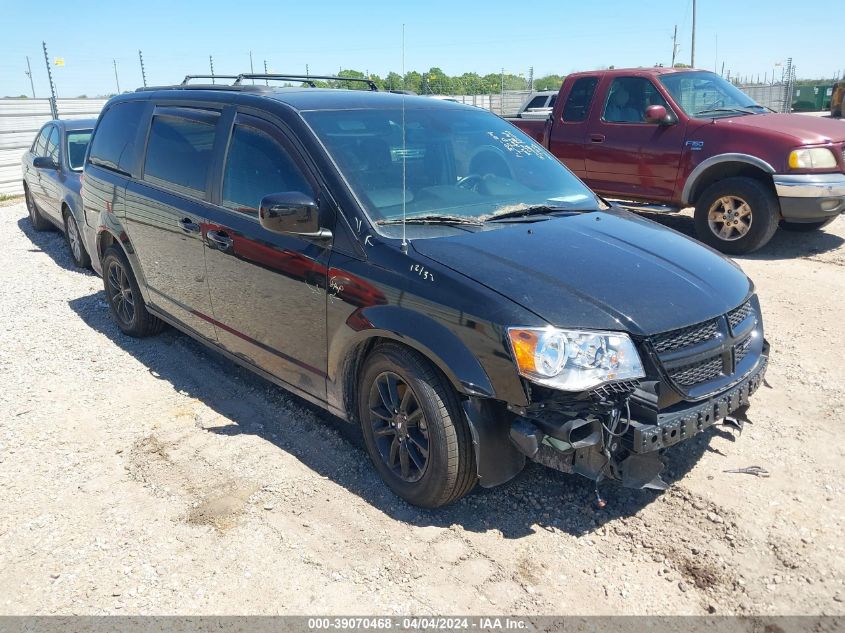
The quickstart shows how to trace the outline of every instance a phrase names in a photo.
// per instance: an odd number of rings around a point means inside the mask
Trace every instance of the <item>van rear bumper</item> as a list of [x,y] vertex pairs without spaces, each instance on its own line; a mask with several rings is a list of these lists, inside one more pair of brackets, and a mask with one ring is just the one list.
[[833,218],[845,211],[845,174],[813,174],[785,175],[775,174],[773,178],[776,191],[780,200],[781,212],[785,220],[798,223],[815,222]]

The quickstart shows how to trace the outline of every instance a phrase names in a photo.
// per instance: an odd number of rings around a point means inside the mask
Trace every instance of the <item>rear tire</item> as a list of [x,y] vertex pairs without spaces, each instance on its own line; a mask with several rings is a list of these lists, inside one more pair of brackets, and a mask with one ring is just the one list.
[[837,218],[833,217],[821,221],[806,223],[788,222],[784,220],[780,222],[780,228],[788,231],[799,232],[810,232],[821,229],[832,223]]
[[44,231],[51,227],[51,225],[41,214],[36,205],[28,187],[25,186],[25,201],[31,224],[34,230],[39,232]]
[[744,254],[753,252],[768,243],[778,228],[778,220],[780,213],[779,203],[773,191],[762,182],[749,177],[732,177],[718,181],[707,188],[696,202],[694,218],[697,236],[699,240],[725,253],[732,254]]
[[123,333],[133,337],[139,338],[159,333],[165,324],[147,310],[137,282],[124,252],[117,247],[111,246],[106,250],[102,259],[103,282],[107,301],[113,318]]
[[82,236],[75,218],[68,209],[64,209],[63,215],[65,240],[74,263],[77,267],[86,268],[90,267],[91,261],[84,244]]
[[357,399],[359,417],[366,446],[377,471],[393,492],[413,505],[429,508],[444,506],[466,495],[476,485],[477,475],[472,438],[456,393],[452,387],[430,362],[415,352],[397,344],[386,344],[377,348],[366,361],[359,381]]

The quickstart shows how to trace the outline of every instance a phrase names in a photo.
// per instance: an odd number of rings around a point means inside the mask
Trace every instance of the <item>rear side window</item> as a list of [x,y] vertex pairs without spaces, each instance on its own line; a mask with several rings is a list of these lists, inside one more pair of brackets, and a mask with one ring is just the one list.
[[533,108],[540,108],[545,106],[547,100],[547,96],[542,95],[534,98],[528,103],[525,109],[527,110]]
[[574,83],[571,89],[564,107],[563,116],[563,121],[574,122],[580,122],[586,120],[598,81],[597,77],[586,77],[577,79]]
[[296,191],[304,193],[312,193],[312,188],[302,173],[282,145],[267,134],[255,128],[244,125],[236,125],[233,132],[226,161],[223,184],[223,205],[240,212],[256,216],[261,199],[266,195],[274,193]]
[[134,156],[135,141],[139,125],[146,103],[141,100],[113,105],[103,114],[93,138],[89,155],[89,162],[96,165],[128,174],[131,169],[131,162]]
[[155,116],[152,121],[144,167],[144,179],[162,181],[182,189],[187,193],[201,197],[205,191],[211,161],[215,135],[215,126],[209,123],[169,116]]
[[37,156],[46,156],[46,144],[51,130],[55,127],[51,125],[42,129],[35,142],[32,149],[33,153]]

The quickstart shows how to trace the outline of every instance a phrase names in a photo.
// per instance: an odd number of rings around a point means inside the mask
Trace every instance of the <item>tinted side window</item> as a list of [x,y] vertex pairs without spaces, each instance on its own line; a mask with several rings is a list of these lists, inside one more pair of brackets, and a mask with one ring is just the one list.
[[661,105],[669,109],[668,104],[649,79],[637,77],[622,77],[614,80],[611,85],[603,116],[604,121],[623,123],[644,123],[644,115],[646,108],[652,105]]
[[93,138],[89,155],[89,161],[96,165],[128,173],[134,156],[134,147],[139,123],[146,105],[142,100],[113,105],[103,114]]
[[205,191],[210,166],[215,135],[215,126],[211,124],[177,117],[159,115],[153,118],[148,142],[144,168],[144,178],[158,180],[183,188],[193,195],[202,195]]
[[586,120],[588,113],[598,82],[598,78],[594,77],[584,77],[575,81],[571,89],[564,107],[563,116],[563,121],[578,122]]
[[50,132],[55,127],[51,125],[42,129],[35,142],[32,150],[36,156],[42,156],[46,155],[46,145]]
[[534,98],[528,103],[525,109],[527,110],[533,108],[540,108],[545,106],[547,98],[545,95],[541,95]]
[[57,127],[53,126],[49,135],[45,151],[45,155],[50,157],[55,163],[58,163],[59,157],[59,132]]
[[223,184],[223,205],[244,213],[256,214],[262,197],[272,193],[294,191],[312,194],[312,188],[282,145],[267,134],[250,126],[235,125],[226,160]]

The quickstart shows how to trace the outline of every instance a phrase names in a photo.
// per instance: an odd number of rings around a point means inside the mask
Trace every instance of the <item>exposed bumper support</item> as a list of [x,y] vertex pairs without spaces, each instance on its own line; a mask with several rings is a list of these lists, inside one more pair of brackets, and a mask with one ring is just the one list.
[[789,175],[774,174],[773,180],[781,205],[781,211],[784,219],[793,222],[816,222],[834,217],[845,211],[845,174],[811,174]]
[[528,458],[560,471],[580,474],[593,480],[616,479],[626,487],[664,489],[666,485],[659,476],[663,466],[659,458],[659,451],[685,440],[719,423],[736,411],[748,406],[750,397],[763,382],[768,362],[768,345],[766,345],[757,366],[739,382],[723,392],[703,402],[659,413],[656,423],[644,423],[633,419],[620,425],[625,430],[613,435],[609,434],[601,415],[589,415],[571,419],[560,419],[556,422],[546,419],[519,418],[511,424],[510,434],[513,445]]

